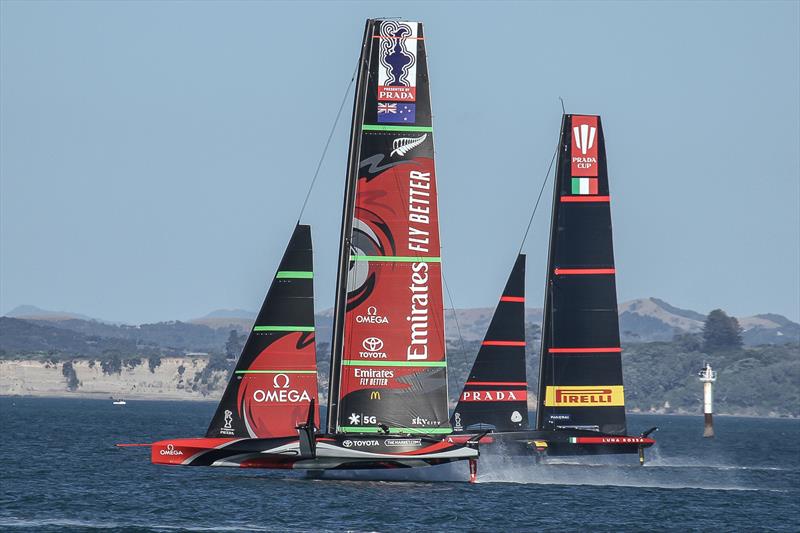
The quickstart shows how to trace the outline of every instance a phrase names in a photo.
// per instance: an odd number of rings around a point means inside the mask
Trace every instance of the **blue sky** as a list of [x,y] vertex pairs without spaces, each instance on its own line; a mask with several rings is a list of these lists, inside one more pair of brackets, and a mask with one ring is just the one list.
[[[620,301],[650,295],[703,312],[720,307],[735,315],[775,312],[800,319],[800,6],[797,2],[561,3],[349,2],[296,3],[0,2],[0,304],[2,313],[22,303],[131,323],[196,317],[220,307],[256,309],[277,266],[355,63],[366,17],[396,16],[424,22],[431,77],[445,275],[457,307],[494,306],[511,266],[558,135],[562,95],[568,112],[602,114],[607,141]],[[317,308],[332,304],[351,97],[303,219],[314,226]],[[548,191],[526,244],[528,305],[541,306],[550,208]]]

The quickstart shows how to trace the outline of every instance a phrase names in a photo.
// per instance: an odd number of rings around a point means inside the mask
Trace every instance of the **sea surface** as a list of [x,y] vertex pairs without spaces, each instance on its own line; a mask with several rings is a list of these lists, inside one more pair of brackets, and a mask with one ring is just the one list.
[[0,402],[0,531],[337,531],[460,530],[483,531],[685,531],[800,531],[800,420],[716,417],[716,439],[702,439],[702,417],[630,415],[628,424],[632,434],[657,424],[657,446],[648,450],[647,465],[639,467],[635,456],[590,459],[553,459],[544,464],[481,456],[478,484],[467,484],[467,463],[414,470],[417,481],[308,479],[300,472],[224,468],[151,466],[147,448],[115,448],[116,443],[151,442],[162,438],[202,436],[216,405],[209,402],[130,401],[121,407],[102,400],[1,397]]

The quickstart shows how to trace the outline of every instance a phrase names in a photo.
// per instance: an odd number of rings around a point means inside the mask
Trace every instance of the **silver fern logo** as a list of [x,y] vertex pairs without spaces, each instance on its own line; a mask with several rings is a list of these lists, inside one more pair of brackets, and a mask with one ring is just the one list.
[[391,157],[396,155],[403,156],[409,152],[423,143],[427,138],[427,133],[415,138],[411,137],[402,137],[393,140],[393,149],[389,156]]

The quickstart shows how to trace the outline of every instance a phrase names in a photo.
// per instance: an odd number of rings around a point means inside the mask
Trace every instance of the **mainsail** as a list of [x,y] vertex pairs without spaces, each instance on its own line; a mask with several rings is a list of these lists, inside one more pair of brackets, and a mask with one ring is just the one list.
[[391,20],[368,20],[362,47],[351,134],[335,306],[328,425],[329,433],[449,433],[444,327],[438,219],[430,97],[422,23]]
[[562,122],[554,196],[543,323],[536,428],[544,430],[569,429],[586,429],[609,434],[625,435],[626,427],[610,210],[608,178],[603,131],[599,116],[565,115]]
[[525,269],[525,255],[519,254],[516,260],[475,361],[468,376],[451,421],[454,431],[516,431],[528,428],[527,387],[525,352],[525,305],[524,301]]
[[[313,266],[310,225],[297,225],[228,385],[207,432],[206,437],[288,437],[297,435],[297,425],[307,420],[311,400],[318,398],[315,348],[313,294]],[[316,401],[314,419],[318,428],[319,419]]]

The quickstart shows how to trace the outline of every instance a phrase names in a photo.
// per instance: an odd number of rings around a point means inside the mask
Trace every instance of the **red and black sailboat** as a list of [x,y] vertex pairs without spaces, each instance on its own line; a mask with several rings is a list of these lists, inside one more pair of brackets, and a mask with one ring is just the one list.
[[312,469],[389,468],[421,466],[477,458],[475,442],[457,443],[447,437],[452,431],[448,421],[446,361],[436,183],[428,74],[422,23],[393,20],[367,20],[356,87],[345,194],[336,292],[327,432],[319,431],[318,401],[314,335],[312,252],[309,226],[298,225],[205,438],[167,440],[151,444],[153,463],[168,464]]
[[[643,449],[655,443],[648,436],[655,428],[639,436],[627,436],[615,276],[608,177],[604,137],[599,116],[564,115],[558,149],[543,317],[538,394],[535,427],[526,431],[511,429],[512,416],[507,405],[496,400],[508,398],[513,384],[524,380],[524,303],[513,309],[506,296],[523,298],[519,283],[520,258],[516,263],[501,301],[453,418],[468,416],[471,425],[455,428],[467,433],[494,428],[492,439],[518,445],[505,448],[512,451],[534,450],[552,455],[638,453],[643,462]],[[465,398],[478,402],[486,408],[477,408],[464,402]],[[501,328],[494,324],[500,320],[507,322]]]

